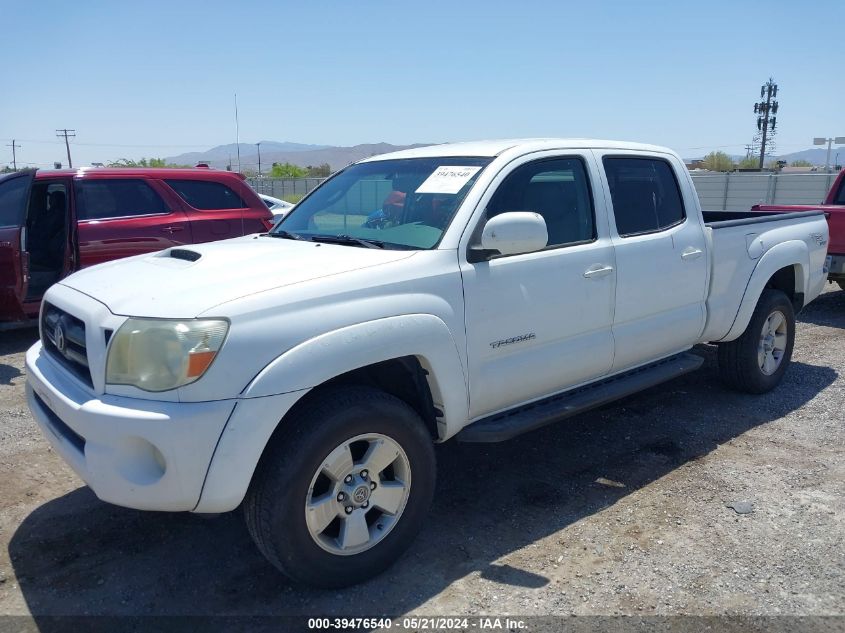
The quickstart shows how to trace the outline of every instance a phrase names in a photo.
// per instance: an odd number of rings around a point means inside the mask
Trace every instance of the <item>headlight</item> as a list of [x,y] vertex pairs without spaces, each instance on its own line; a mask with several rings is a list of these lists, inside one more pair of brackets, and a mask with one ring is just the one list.
[[130,318],[115,333],[108,356],[106,370],[106,384],[132,385],[147,391],[157,392],[169,390],[191,383],[200,378],[212,363],[223,342],[230,324],[223,320],[159,320]]

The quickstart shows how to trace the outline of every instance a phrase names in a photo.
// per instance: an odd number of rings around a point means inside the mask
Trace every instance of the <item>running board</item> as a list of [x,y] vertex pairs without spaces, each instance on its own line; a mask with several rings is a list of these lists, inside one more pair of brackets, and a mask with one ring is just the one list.
[[516,436],[573,416],[651,387],[698,369],[705,362],[702,357],[687,352],[679,354],[598,382],[479,420],[469,425],[457,434],[458,441],[465,442],[491,443],[508,440]]

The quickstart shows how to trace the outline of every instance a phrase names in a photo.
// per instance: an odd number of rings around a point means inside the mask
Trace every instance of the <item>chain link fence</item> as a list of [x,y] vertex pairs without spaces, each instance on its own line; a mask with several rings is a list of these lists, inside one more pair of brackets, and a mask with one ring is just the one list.
[[247,182],[259,193],[282,199],[293,199],[289,201],[297,201],[318,186],[325,178],[319,178],[282,179],[272,178],[247,178]]

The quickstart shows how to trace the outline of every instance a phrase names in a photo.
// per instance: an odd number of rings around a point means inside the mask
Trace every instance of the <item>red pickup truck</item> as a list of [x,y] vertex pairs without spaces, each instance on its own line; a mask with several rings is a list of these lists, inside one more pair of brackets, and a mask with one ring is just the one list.
[[123,257],[142,254],[184,244],[214,241],[267,230],[272,226],[272,214],[240,174],[208,169],[173,169],[94,168],[75,170],[37,171],[27,170],[0,177],[0,329],[37,317],[42,295],[49,286],[78,269]]
[[823,210],[828,213],[829,237],[828,253],[830,257],[829,280],[837,282],[841,288],[845,291],[845,170],[841,170],[822,205],[753,205],[752,210],[780,212],[788,213],[793,212]]

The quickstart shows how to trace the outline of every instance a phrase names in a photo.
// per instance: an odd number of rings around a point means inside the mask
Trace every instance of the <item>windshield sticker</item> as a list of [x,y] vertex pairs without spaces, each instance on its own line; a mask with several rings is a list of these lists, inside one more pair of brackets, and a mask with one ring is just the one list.
[[462,188],[482,167],[478,166],[440,166],[416,189],[416,193],[429,194],[457,194]]

